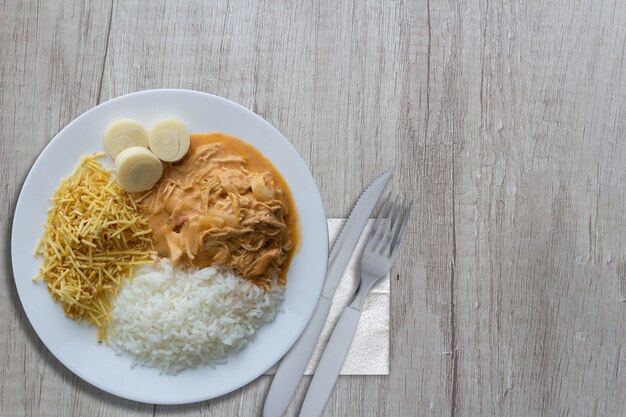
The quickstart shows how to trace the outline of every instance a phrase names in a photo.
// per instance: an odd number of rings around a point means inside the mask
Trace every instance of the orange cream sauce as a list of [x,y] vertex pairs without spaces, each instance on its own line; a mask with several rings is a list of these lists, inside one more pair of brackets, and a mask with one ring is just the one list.
[[[283,218],[289,236],[293,246],[280,268],[280,282],[285,282],[287,271],[293,256],[298,250],[300,243],[300,233],[296,205],[288,185],[281,174],[267,158],[254,147],[238,138],[224,133],[215,132],[211,133],[190,134],[190,149],[188,155],[193,154],[195,150],[206,145],[219,144],[228,152],[242,157],[245,161],[245,168],[253,174],[269,172],[276,186],[283,191],[285,204],[287,211]],[[151,216],[151,223],[152,230],[162,230],[169,222],[167,213],[162,212]],[[185,211],[186,205],[194,206],[201,203],[197,201],[189,201],[181,196],[176,203],[180,210]],[[166,252],[167,242],[162,239],[157,239],[155,243],[159,252]]]
[[251,171],[259,173],[269,171],[273,177],[277,185],[284,191],[288,210],[285,220],[289,228],[295,246],[292,253],[296,253],[300,242],[300,236],[298,218],[295,203],[288,185],[282,175],[266,157],[253,146],[234,136],[219,132],[212,132],[210,133],[192,133],[190,136],[190,150],[198,147],[204,144],[219,143],[226,147],[229,150],[246,158],[246,168]]

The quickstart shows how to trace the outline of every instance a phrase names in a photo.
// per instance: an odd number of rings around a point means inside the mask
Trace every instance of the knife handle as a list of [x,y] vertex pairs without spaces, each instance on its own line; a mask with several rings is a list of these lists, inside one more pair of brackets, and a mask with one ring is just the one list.
[[279,417],[283,416],[289,405],[293,396],[295,393],[321,333],[330,309],[331,302],[328,298],[321,296],[312,317],[298,340],[283,358],[278,368],[271,385],[264,405],[263,414],[264,417]]
[[336,382],[352,342],[361,313],[362,312],[351,307],[346,307],[340,317],[334,329],[317,367],[313,378],[306,395],[300,412],[299,417],[319,417],[322,413],[325,407]]

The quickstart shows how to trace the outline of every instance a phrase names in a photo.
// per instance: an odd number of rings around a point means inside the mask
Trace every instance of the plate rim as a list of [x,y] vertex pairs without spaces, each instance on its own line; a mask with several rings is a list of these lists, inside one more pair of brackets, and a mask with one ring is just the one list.
[[[51,140],[46,143],[28,169],[20,187],[18,196],[12,213],[13,217],[10,232],[10,248],[11,270],[17,294],[23,311],[27,318],[31,328],[50,354],[70,372],[89,384],[103,391],[121,398],[147,404],[170,405],[191,404],[217,398],[240,389],[261,376],[281,359],[291,348],[299,338],[313,314],[316,303],[311,303],[309,310],[302,313],[306,319],[301,322],[299,331],[294,333],[284,352],[277,353],[272,360],[270,365],[259,373],[252,373],[235,387],[227,387],[212,394],[201,396],[197,398],[185,398],[177,400],[154,401],[128,394],[110,387],[105,387],[96,380],[85,376],[63,360],[48,346],[33,324],[30,314],[24,304],[23,297],[18,284],[15,270],[16,256],[16,228],[20,210],[24,203],[23,191],[27,184],[36,180],[32,179],[34,168],[43,161],[50,150],[51,144],[59,142],[64,131],[92,112],[105,105],[110,105],[131,96],[157,94],[166,92],[204,96],[247,113],[268,127],[286,146],[290,147],[296,158],[295,162],[305,170],[314,185],[317,209],[324,218],[323,233],[328,243],[328,233],[326,212],[319,188],[308,166],[288,139],[273,125],[255,112],[240,104],[224,97],[198,90],[175,88],[161,88],[136,91],[112,98],[88,109],[73,119],[57,132]],[[322,248],[324,253],[323,266],[324,275],[320,277],[315,296],[315,301],[319,298],[325,279],[325,273],[328,261],[328,244]]]

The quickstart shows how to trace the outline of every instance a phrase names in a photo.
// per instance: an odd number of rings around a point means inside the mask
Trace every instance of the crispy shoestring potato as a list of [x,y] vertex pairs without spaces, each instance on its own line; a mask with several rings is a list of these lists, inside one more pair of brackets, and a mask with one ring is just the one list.
[[79,321],[84,320],[97,327],[99,341],[107,341],[107,329],[111,322],[112,296],[117,294],[125,278],[133,278],[135,267],[152,262],[153,251],[151,233],[147,220],[143,217],[132,196],[121,188],[110,173],[96,160],[104,154],[95,154],[82,158],[79,165],[70,177],[64,179],[54,193],[44,232],[35,252],[43,257],[40,273],[34,280],[42,279],[46,284],[51,295],[60,302],[67,317]]

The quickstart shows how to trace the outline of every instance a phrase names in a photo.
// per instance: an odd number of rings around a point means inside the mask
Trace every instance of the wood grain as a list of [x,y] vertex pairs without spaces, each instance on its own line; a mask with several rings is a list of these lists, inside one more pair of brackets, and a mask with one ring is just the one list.
[[[390,165],[398,168],[393,188],[414,198],[414,209],[405,249],[392,273],[391,367],[390,376],[341,377],[325,411],[326,416],[626,416],[626,252],[624,234],[626,227],[626,70],[626,3],[616,1],[489,2],[443,1],[267,3],[250,1],[92,2],[6,1],[0,8],[0,154],[2,274],[5,278],[0,288],[0,416],[106,415],[111,416],[258,416],[272,377],[264,376],[230,395],[198,404],[170,407],[140,404],[113,397],[79,380],[50,355],[31,328],[18,300],[11,272],[9,239],[12,215],[22,181],[39,152],[62,127],[95,104],[132,91],[168,87],[197,89],[224,96],[256,111],[288,137],[310,167],[319,186],[329,217],[345,217],[365,184]],[[287,414],[296,416],[310,378],[305,378]]]

